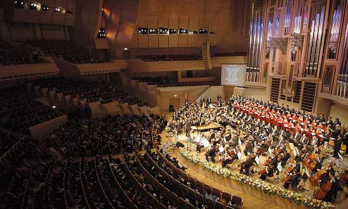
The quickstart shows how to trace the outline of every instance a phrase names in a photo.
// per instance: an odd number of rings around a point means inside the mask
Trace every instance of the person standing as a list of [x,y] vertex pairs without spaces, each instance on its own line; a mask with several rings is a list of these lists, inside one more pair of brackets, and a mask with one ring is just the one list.
[[334,155],[333,157],[337,158],[339,157],[338,154],[340,150],[342,144],[342,140],[340,135],[337,136],[339,137],[335,140],[334,151]]

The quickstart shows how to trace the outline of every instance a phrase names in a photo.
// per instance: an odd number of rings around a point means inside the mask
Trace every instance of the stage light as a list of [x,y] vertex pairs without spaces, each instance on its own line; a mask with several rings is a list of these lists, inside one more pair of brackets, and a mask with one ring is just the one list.
[[123,49],[126,51],[129,49],[127,47]]
[[56,106],[52,106],[53,109],[56,109]]
[[174,95],[174,97],[177,97],[177,95]]

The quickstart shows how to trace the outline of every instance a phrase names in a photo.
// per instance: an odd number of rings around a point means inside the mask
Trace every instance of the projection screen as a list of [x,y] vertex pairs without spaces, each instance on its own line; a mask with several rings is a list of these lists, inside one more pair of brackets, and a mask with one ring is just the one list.
[[243,86],[244,86],[244,84],[246,73],[246,65],[244,64],[223,64],[222,67],[221,80],[221,84],[224,85]]

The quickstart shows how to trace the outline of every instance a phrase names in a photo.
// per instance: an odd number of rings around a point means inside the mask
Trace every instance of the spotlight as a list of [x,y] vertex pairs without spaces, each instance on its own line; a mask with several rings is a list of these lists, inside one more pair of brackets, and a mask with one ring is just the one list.
[[53,109],[56,109],[56,106],[52,106]]
[[123,49],[126,51],[129,49],[127,47]]
[[174,97],[177,97],[177,95],[174,95]]

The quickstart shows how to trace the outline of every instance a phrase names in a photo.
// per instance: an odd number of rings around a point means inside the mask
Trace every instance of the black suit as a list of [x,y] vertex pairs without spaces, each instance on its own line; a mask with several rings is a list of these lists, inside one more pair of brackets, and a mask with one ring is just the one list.
[[335,141],[334,150],[334,157],[338,158],[338,154],[340,150],[342,143],[342,139],[338,139]]

